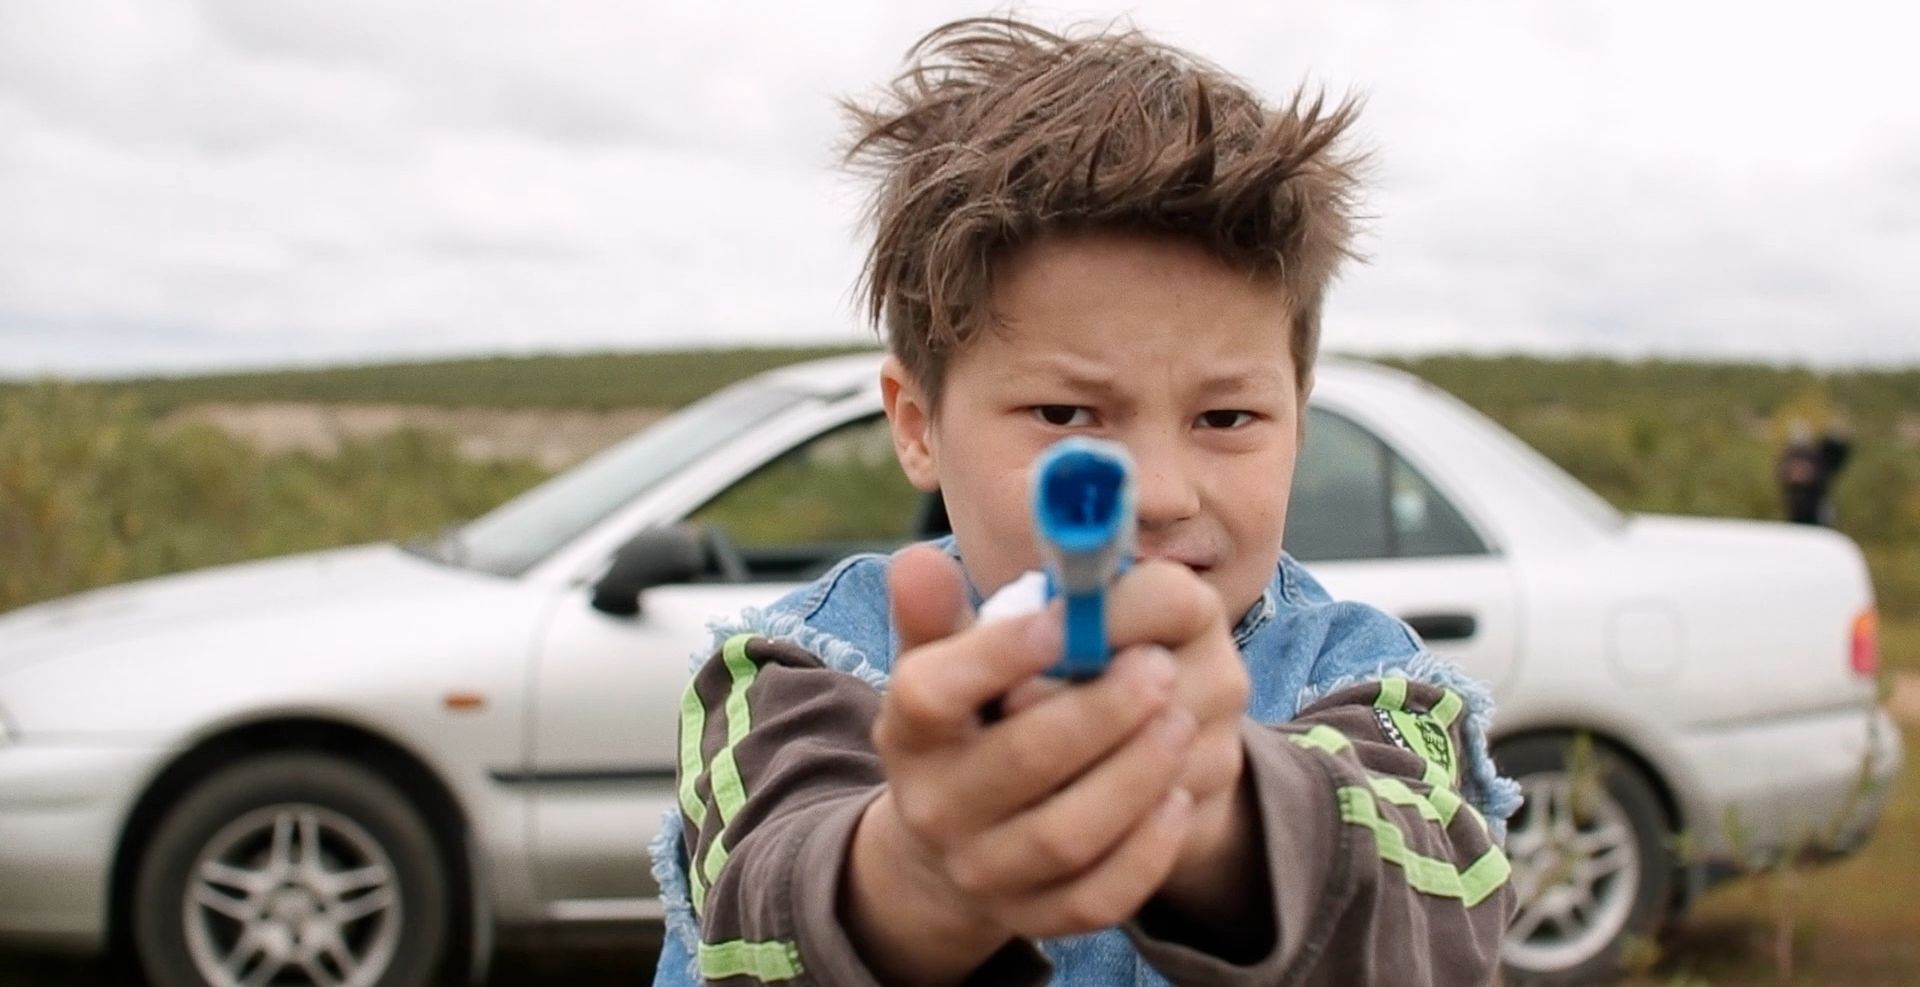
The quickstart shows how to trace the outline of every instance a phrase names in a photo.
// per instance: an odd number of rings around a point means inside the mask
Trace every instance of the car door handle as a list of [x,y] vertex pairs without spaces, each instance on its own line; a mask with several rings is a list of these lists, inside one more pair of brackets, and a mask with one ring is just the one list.
[[1457,613],[1407,615],[1401,618],[1427,642],[1469,640],[1477,631],[1477,621],[1474,615]]

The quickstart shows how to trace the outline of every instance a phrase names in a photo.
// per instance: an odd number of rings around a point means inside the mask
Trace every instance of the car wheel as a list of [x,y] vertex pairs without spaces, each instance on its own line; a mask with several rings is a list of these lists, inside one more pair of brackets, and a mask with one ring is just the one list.
[[286,983],[329,987],[409,987],[427,982],[437,969],[447,938],[449,904],[441,858],[429,827],[404,794],[381,775],[333,756],[307,752],[260,756],[223,768],[194,787],[168,811],[139,862],[133,901],[133,932],[141,964],[154,987],[277,987]]
[[1522,984],[1581,985],[1605,980],[1620,970],[1624,948],[1657,934],[1670,898],[1676,869],[1669,848],[1670,823],[1657,793],[1639,770],[1601,745],[1560,737],[1534,737],[1499,746],[1494,756],[1502,772],[1521,784],[1524,802],[1510,820],[1505,850],[1512,863],[1518,909],[1503,946],[1503,959],[1510,982]]

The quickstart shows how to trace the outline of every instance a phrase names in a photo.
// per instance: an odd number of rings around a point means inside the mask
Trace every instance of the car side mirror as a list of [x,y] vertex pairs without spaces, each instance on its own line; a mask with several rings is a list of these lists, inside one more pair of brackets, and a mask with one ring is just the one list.
[[630,617],[640,613],[640,593],[653,587],[692,581],[707,569],[707,551],[700,531],[685,525],[673,525],[644,530],[617,549],[611,565],[594,585],[591,606],[612,616]]

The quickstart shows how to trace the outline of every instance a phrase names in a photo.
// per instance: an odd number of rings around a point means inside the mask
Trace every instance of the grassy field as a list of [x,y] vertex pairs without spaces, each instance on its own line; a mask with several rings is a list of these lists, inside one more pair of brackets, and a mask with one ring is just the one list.
[[1883,666],[1890,670],[1920,673],[1920,619],[1890,617],[1883,619],[1881,629],[1881,642]]
[[268,455],[208,427],[158,429],[134,400],[91,388],[46,384],[0,396],[0,610],[111,583],[226,562],[347,544],[408,538],[433,532],[453,521],[473,516],[542,479],[545,473],[523,462],[479,463],[461,458],[450,436],[408,430],[348,445],[331,458],[299,453]]
[[1628,981],[1636,987],[1691,987],[1695,985],[1848,985],[1852,987],[1907,987],[1920,982],[1920,722],[1905,726],[1905,765],[1877,831],[1862,853],[1838,863],[1787,869],[1719,887],[1708,893],[1665,941],[1647,957],[1649,969]]

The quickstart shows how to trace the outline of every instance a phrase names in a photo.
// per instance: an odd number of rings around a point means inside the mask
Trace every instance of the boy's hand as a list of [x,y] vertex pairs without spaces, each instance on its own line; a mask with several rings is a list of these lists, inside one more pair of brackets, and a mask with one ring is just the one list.
[[[1261,890],[1260,869],[1248,863],[1260,851],[1251,791],[1244,785],[1244,755],[1239,732],[1250,688],[1248,674],[1228,627],[1225,611],[1215,590],[1185,566],[1163,560],[1145,560],[1117,580],[1108,595],[1109,641],[1115,649],[1153,645],[1169,649],[1176,659],[1175,704],[1186,709],[1199,726],[1180,783],[1195,799],[1194,819],[1182,851],[1161,893],[1195,919],[1244,917]],[[1055,679],[1039,679],[1022,684],[1010,694],[1005,706],[1010,713],[1022,710],[1071,686]]]
[[[876,973],[914,982],[960,979],[1013,937],[1047,937],[1099,929],[1129,918],[1161,887],[1188,840],[1194,800],[1180,784],[1185,775],[1217,788],[1218,767],[1196,772],[1190,756],[1197,725],[1178,694],[1176,660],[1162,647],[1125,648],[1101,679],[1034,699],[1018,712],[990,725],[979,716],[984,705],[1037,675],[1059,658],[1061,642],[1057,612],[971,627],[960,571],[937,549],[909,549],[892,563],[889,585],[902,649],[873,734],[888,775],[888,789],[868,807],[854,836],[843,903],[852,935]],[[1162,629],[1155,624],[1136,634],[1143,642]]]
[[1195,918],[1243,916],[1264,885],[1264,869],[1251,861],[1261,851],[1251,790],[1244,781],[1244,754],[1240,732],[1250,690],[1249,674],[1231,634],[1229,618],[1217,591],[1186,566],[1164,560],[1144,560],[1116,581],[1108,596],[1109,638],[1114,649],[1158,645],[1173,653],[1177,670],[1173,704],[1188,711],[1198,728],[1180,783],[1194,798],[1193,824],[1163,895]]

